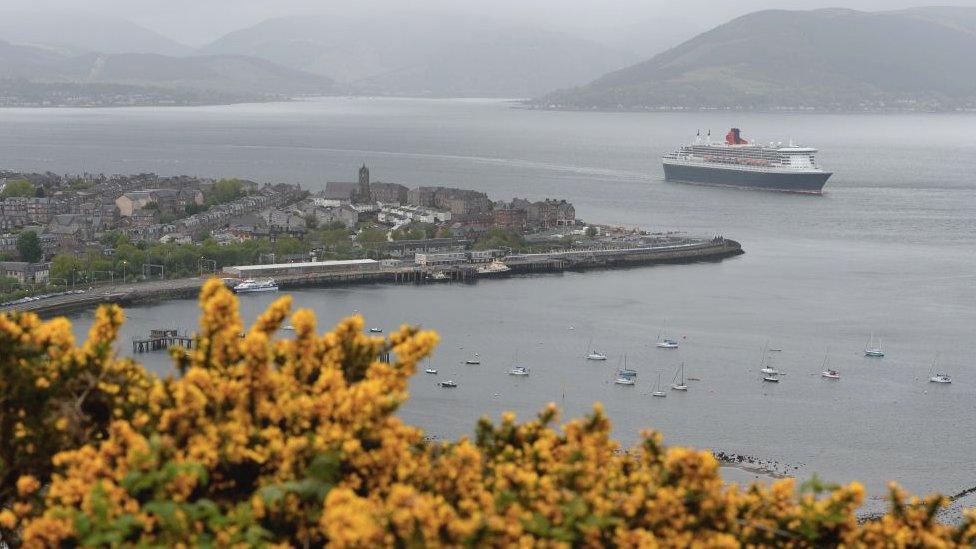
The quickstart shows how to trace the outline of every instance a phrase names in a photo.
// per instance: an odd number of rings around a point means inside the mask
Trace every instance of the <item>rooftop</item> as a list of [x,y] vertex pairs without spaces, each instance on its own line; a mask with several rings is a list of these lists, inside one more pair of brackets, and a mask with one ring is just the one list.
[[355,260],[336,260],[311,262],[289,263],[270,264],[235,266],[231,268],[241,271],[275,269],[289,269],[323,267],[345,265],[365,265],[378,263],[376,260],[368,259],[359,259]]

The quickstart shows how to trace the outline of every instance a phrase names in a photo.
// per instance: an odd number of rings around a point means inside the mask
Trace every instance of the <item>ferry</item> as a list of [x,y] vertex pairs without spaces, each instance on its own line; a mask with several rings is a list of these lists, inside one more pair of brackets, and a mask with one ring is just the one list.
[[247,293],[251,293],[271,291],[278,291],[278,286],[274,279],[269,279],[262,281],[256,281],[252,279],[247,279],[242,282],[233,288],[233,291],[238,294]]
[[664,156],[662,160],[666,181],[812,194],[822,194],[823,188],[832,173],[822,169],[816,160],[817,148],[795,146],[792,141],[787,146],[771,142],[767,145],[752,143],[742,137],[740,128],[731,128],[723,142],[712,142],[710,133],[703,138],[699,131],[691,145],[683,146]]

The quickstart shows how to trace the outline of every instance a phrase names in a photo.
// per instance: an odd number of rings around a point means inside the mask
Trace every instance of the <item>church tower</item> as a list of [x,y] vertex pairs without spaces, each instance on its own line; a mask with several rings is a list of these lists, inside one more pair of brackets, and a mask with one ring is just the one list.
[[362,166],[359,170],[359,176],[357,198],[356,202],[363,203],[368,203],[372,202],[371,197],[369,170],[364,162]]

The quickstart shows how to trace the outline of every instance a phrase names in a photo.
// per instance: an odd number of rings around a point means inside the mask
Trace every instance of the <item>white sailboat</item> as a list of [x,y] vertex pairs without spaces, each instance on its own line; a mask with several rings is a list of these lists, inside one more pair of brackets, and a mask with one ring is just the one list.
[[659,370],[658,376],[651,393],[653,397],[659,397],[663,398],[667,396],[667,393],[661,390],[660,386],[661,384],[661,373]]
[[822,369],[821,376],[824,378],[834,380],[840,380],[840,375],[838,371],[831,369],[827,367],[828,359],[827,353],[825,353],[824,359],[822,365]]
[[[592,350],[584,357],[588,360],[595,361],[606,361],[608,356],[596,350]],[[593,349],[592,340],[589,340],[587,347],[589,349]]]
[[760,372],[765,375],[770,376],[775,376],[780,374],[780,371],[772,366],[771,361],[768,356],[767,349],[768,348],[764,347],[761,360],[760,367]]
[[929,382],[933,383],[948,384],[952,383],[951,377],[944,371],[940,372],[935,371],[938,356],[933,361],[929,371]]
[[865,347],[864,355],[867,357],[872,357],[879,358],[885,356],[882,347],[880,337],[877,341],[876,345],[874,341],[874,336],[873,332],[872,332],[867,343]]
[[[679,368],[676,372],[672,380],[671,389],[678,391],[687,391],[689,386],[685,383],[684,372],[684,363],[682,362]],[[680,380],[679,378],[680,373]]]
[[518,365],[517,355],[516,351],[513,367],[508,371],[508,375],[515,376],[525,377],[529,375],[529,371],[526,367]]
[[656,347],[666,349],[675,349],[679,347],[678,341],[672,338],[667,334],[666,321],[659,335],[657,340]]

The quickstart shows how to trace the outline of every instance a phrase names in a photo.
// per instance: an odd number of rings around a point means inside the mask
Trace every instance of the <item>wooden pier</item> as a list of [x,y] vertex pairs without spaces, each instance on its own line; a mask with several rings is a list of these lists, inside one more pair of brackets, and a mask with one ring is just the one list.
[[186,334],[180,335],[177,329],[152,329],[149,333],[149,337],[143,339],[133,338],[132,342],[133,348],[133,353],[139,353],[165,350],[172,346],[179,346],[189,349],[193,347],[194,342],[194,338]]

